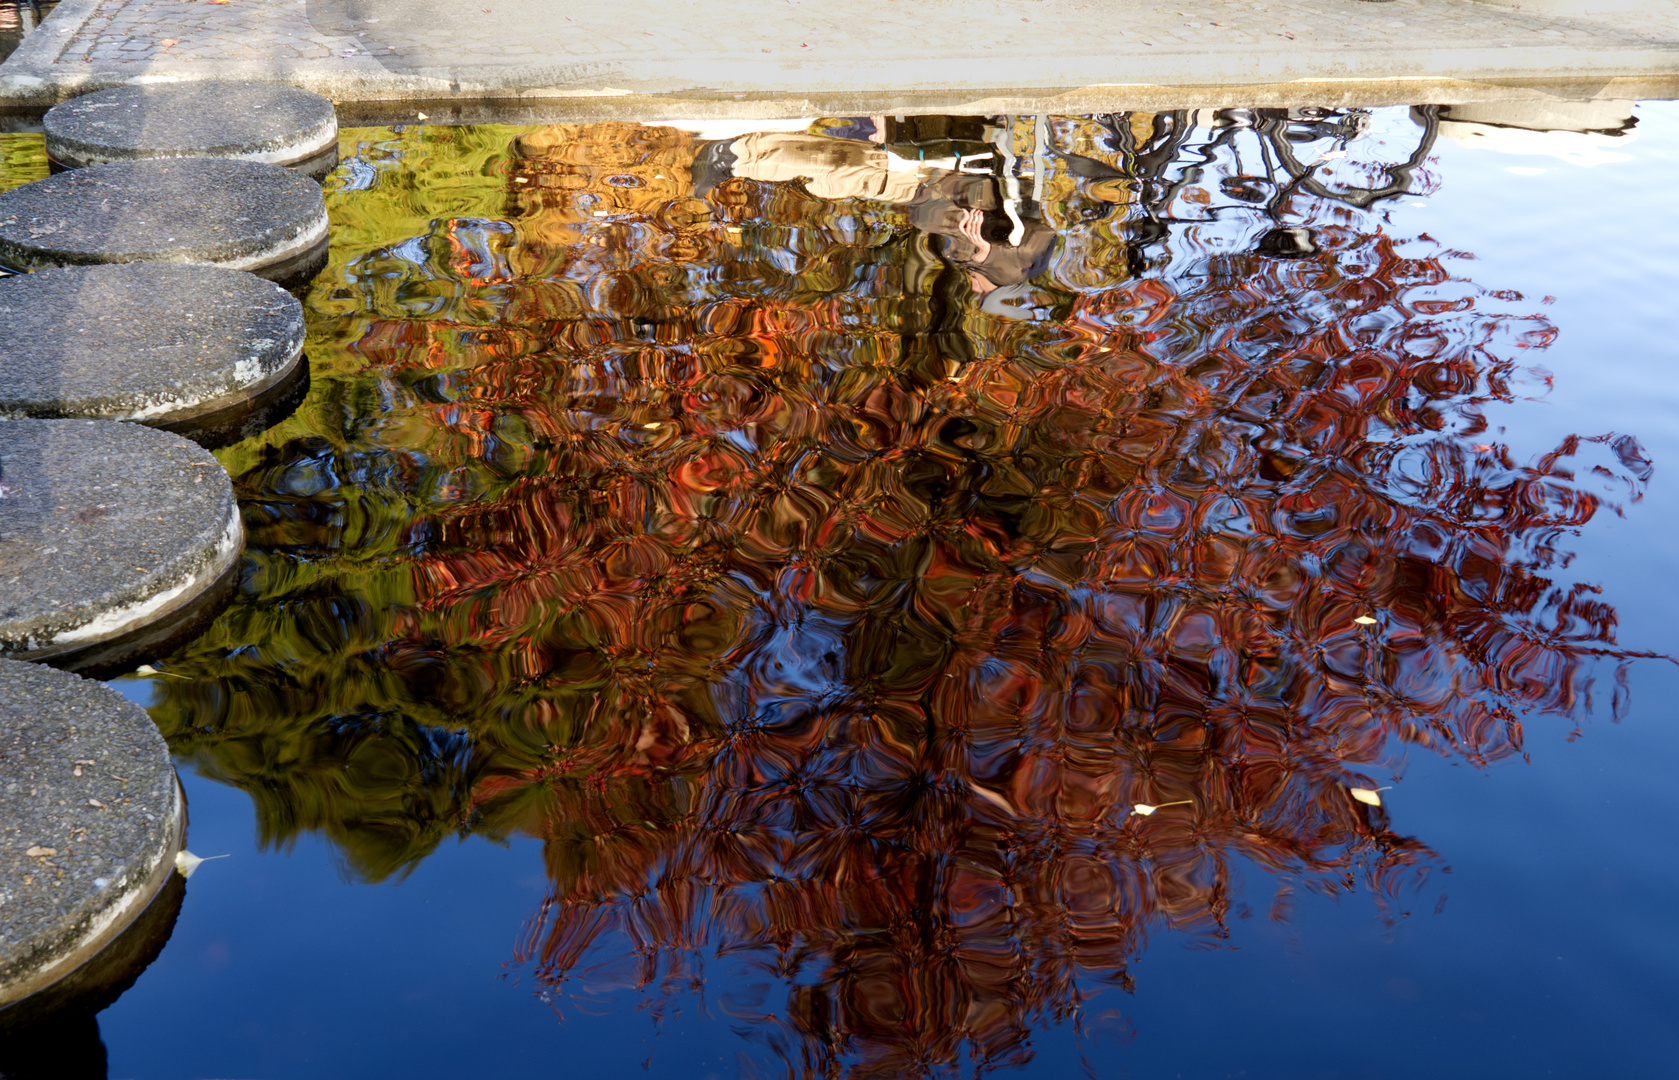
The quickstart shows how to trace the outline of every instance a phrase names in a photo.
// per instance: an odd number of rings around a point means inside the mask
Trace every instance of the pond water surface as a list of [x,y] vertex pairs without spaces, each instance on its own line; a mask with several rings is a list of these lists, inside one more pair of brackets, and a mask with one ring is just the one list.
[[[329,190],[333,261],[306,292],[313,390],[293,417],[224,452],[249,530],[240,597],[201,640],[119,687],[148,706],[179,756],[201,856],[169,948],[99,1023],[111,1076],[1322,1077],[1660,1075],[1679,1049],[1674,635],[1679,595],[1679,383],[1673,337],[1679,108],[1628,104],[1619,122],[1548,134],[1435,109],[838,119],[704,128],[648,123],[347,130]],[[9,184],[45,168],[28,136],[3,136]]]

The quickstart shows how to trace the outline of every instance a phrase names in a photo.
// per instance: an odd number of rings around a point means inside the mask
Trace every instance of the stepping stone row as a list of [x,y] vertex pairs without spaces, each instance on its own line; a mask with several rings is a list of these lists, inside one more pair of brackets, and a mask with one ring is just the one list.
[[325,264],[328,220],[321,191],[309,178],[322,176],[336,161],[337,123],[331,101],[301,90],[271,84],[210,82],[118,87],[73,99],[49,110],[44,120],[48,156],[56,166],[72,169],[0,195],[0,266],[19,272],[68,265],[138,262],[208,263],[253,272],[290,287],[308,282]]
[[327,220],[319,184],[284,164],[322,175],[335,159],[336,125],[329,102],[288,88],[241,85],[123,88],[69,101],[46,116],[48,154],[64,172],[0,195],[0,267],[30,273],[0,280],[0,1043],[67,1008],[89,1012],[107,1005],[162,948],[181,902],[184,805],[165,742],[142,710],[103,684],[21,659],[88,671],[121,670],[203,629],[235,588],[244,534],[230,478],[201,445],[158,427],[182,429],[207,444],[237,438],[260,420],[264,406],[294,404],[307,380],[301,305],[280,287],[308,281],[326,262]]
[[280,285],[304,282],[325,265],[328,225],[320,184],[275,162],[319,163],[335,153],[337,128],[330,101],[292,88],[248,83],[119,88],[68,101],[47,114],[48,146],[55,163],[77,167],[0,195],[0,265],[28,273],[0,279],[0,522],[0,656],[38,659],[82,670],[114,670],[190,632],[207,608],[226,598],[241,539],[229,481],[215,460],[174,435],[106,424],[117,419],[177,431],[213,447],[255,432],[294,407],[307,388],[302,305]]

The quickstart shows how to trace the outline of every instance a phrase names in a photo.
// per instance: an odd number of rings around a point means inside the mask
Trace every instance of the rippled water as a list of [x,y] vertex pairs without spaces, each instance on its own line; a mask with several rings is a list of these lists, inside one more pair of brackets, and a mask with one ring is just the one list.
[[23,41],[57,5],[57,0],[0,0],[0,61],[4,61],[20,46]]
[[[116,1075],[346,1075],[399,1060],[412,1075],[457,1075],[521,1061],[677,1076],[1139,1075],[1374,1076],[1613,1073],[1673,1051],[1674,932],[1656,919],[1673,885],[1672,797],[1655,778],[1674,681],[1663,617],[1675,558],[1660,470],[1677,448],[1663,309],[1677,280],[1661,191],[1679,154],[1679,114],[1657,106],[1617,131],[1541,136],[1417,109],[836,120],[709,130],[634,124],[349,130],[329,189],[334,259],[307,294],[314,390],[294,417],[224,453],[250,533],[240,598],[205,637],[126,689],[143,697],[191,774],[194,849],[240,848],[193,880],[175,945],[103,1023]],[[1591,894],[1597,870],[1560,853],[1579,828],[1627,893]],[[1608,769],[1615,782],[1585,807],[1558,792]],[[1578,1001],[1523,1000],[1572,987]]]

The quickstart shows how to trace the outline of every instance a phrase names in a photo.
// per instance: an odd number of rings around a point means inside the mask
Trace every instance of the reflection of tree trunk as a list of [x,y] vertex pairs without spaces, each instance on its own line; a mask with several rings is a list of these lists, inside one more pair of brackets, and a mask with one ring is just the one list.
[[1313,163],[1300,163],[1288,141],[1288,118],[1271,116],[1258,125],[1292,181],[1283,191],[1299,188],[1321,197],[1345,203],[1364,209],[1380,200],[1404,194],[1412,189],[1414,171],[1425,163],[1431,153],[1439,131],[1439,106],[1423,105],[1410,108],[1411,117],[1421,130],[1417,147],[1404,162],[1386,167],[1388,182],[1376,188],[1333,191],[1315,177]]

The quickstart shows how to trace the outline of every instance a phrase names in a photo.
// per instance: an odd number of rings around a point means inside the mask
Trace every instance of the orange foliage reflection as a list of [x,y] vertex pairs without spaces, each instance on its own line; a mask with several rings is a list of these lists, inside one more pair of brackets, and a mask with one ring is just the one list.
[[[1438,244],[1390,234],[1378,210],[1242,173],[1217,140],[1192,148],[1183,117],[1056,121],[1043,216],[1061,231],[1056,257],[1019,295],[1027,319],[980,308],[976,282],[893,205],[813,198],[801,184],[725,179],[703,201],[690,197],[703,146],[685,132],[626,124],[555,128],[519,143],[506,221],[443,222],[429,271],[461,287],[451,318],[374,318],[354,347],[381,370],[426,381],[427,474],[439,494],[404,534],[412,599],[369,648],[387,671],[451,671],[455,718],[475,743],[455,782],[466,827],[543,837],[553,888],[520,953],[547,984],[595,978],[671,987],[715,961],[756,965],[779,990],[730,1007],[793,1075],[904,1076],[1026,1061],[1033,1024],[1073,1016],[1092,987],[1118,982],[1152,933],[1225,934],[1242,865],[1276,875],[1281,906],[1291,889],[1360,890],[1401,911],[1438,860],[1348,789],[1374,786],[1394,747],[1413,743],[1482,764],[1521,752],[1524,713],[1585,714],[1595,658],[1617,661],[1614,611],[1584,588],[1553,581],[1565,541],[1612,498],[1637,499],[1651,468],[1630,437],[1578,438],[1525,463],[1487,432],[1480,406],[1518,396],[1528,354],[1556,334],[1541,316],[1452,274]],[[1275,190],[1270,222],[1241,226],[1197,208]],[[980,122],[956,120],[927,138],[969,154]],[[1310,232],[1310,243],[1225,242],[1281,225]],[[493,467],[493,492],[474,495],[469,465]]]
[[[822,235],[821,215],[841,212],[782,185],[726,184],[717,197],[729,219],[775,232],[793,282],[668,222],[678,192],[613,202],[613,222],[591,228],[576,200],[649,173],[680,174],[668,147],[639,131],[624,142],[566,132],[527,150],[536,198],[520,220],[538,245],[576,229],[580,244],[547,265],[599,264],[586,289],[592,320],[556,317],[542,374],[524,356],[486,357],[474,374],[478,407],[520,420],[552,446],[549,464],[493,503],[468,505],[443,519],[449,554],[421,561],[427,604],[463,612],[473,645],[517,651],[536,691],[523,720],[550,740],[543,760],[480,778],[474,811],[547,838],[554,892],[525,949],[543,979],[562,981],[603,941],[635,954],[644,986],[685,970],[688,955],[751,953],[790,988],[785,1008],[761,1008],[793,1073],[888,1077],[1025,1060],[1033,1020],[1074,1010],[1083,978],[1119,979],[1151,930],[1222,934],[1238,862],[1338,890],[1359,881],[1390,903],[1427,871],[1433,856],[1348,794],[1395,739],[1432,746],[1481,763],[1520,751],[1522,712],[1579,712],[1584,659],[1611,645],[1614,613],[1581,589],[1559,590],[1544,576],[1560,536],[1590,520],[1600,501],[1568,472],[1578,439],[1527,465],[1484,443],[1476,405],[1510,396],[1520,349],[1542,347],[1555,331],[1539,317],[1486,312],[1486,294],[1342,207],[1317,207],[1313,256],[1209,255],[1191,275],[1112,280],[1074,295],[1056,324],[976,322],[952,274],[913,294],[883,261]],[[1607,440],[1609,466],[1635,498],[1649,470],[1631,439]],[[697,266],[717,258],[721,280],[758,286],[687,299]]]

